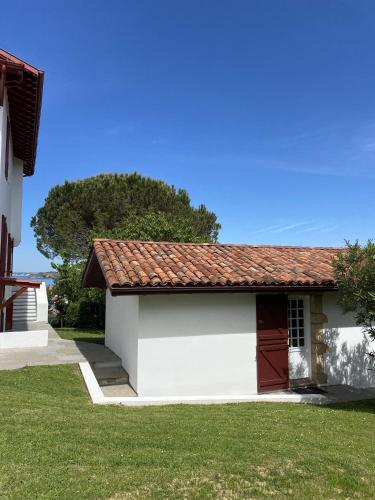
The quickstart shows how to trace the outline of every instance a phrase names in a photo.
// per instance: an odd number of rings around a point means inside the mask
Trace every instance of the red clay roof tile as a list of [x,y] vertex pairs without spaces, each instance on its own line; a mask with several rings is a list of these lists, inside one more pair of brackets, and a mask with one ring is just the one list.
[[[107,286],[112,289],[118,288],[131,290],[137,288],[159,289],[203,288],[216,287],[220,288],[243,287],[291,286],[300,287],[336,287],[331,264],[333,256],[343,250],[339,248],[270,246],[217,244],[200,244],[130,241],[96,239],[93,243],[93,258],[97,258]],[[85,286],[90,286],[90,266],[88,266],[84,280]]]

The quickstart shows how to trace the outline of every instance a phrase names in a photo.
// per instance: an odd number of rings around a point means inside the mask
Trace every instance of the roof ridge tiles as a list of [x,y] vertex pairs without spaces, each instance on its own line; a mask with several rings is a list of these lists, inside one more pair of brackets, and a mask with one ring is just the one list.
[[191,242],[176,242],[158,241],[136,240],[126,240],[107,238],[95,238],[92,242],[108,242],[130,244],[128,243],[145,245],[147,244],[152,245],[187,246],[200,247],[198,246],[209,247],[211,246],[220,248],[223,247],[255,248],[286,249],[296,249],[307,250],[311,249],[318,250],[341,251],[346,247],[322,246],[314,246],[292,245],[279,245],[261,244],[239,243],[235,243],[205,242],[201,243]]

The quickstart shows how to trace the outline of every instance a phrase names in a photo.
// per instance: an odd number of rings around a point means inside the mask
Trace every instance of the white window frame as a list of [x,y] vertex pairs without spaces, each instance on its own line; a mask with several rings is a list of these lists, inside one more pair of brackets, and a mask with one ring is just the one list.
[[288,344],[289,342],[289,300],[303,300],[304,318],[304,347],[298,346],[292,347],[294,346],[289,345],[289,351],[299,351],[304,350],[310,352],[311,350],[311,328],[310,321],[311,323],[310,312],[310,297],[307,295],[288,295]]

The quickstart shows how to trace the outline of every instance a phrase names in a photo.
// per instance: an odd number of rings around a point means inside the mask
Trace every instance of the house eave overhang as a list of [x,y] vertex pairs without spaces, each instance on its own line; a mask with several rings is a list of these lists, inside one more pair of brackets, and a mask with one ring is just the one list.
[[40,288],[41,282],[33,281],[29,280],[19,279],[11,277],[0,277],[0,285],[9,286],[15,286],[31,288]]
[[337,285],[274,285],[234,286],[229,285],[227,286],[208,286],[202,287],[198,286],[188,287],[129,287],[108,287],[112,296],[129,295],[163,294],[172,294],[185,293],[189,294],[194,293],[278,293],[308,293],[328,291],[337,291]]
[[99,288],[103,289],[107,288],[108,284],[106,282],[104,277],[105,275],[98,259],[93,248],[92,247],[89,256],[86,263],[82,278],[82,286],[85,288]]
[[7,90],[9,109],[9,114],[13,145],[13,152],[15,157],[23,161],[23,170],[24,176],[30,176],[34,174],[38,137],[41,108],[44,76],[44,72],[34,67],[2,49],[0,49],[0,106],[4,97],[5,87]]

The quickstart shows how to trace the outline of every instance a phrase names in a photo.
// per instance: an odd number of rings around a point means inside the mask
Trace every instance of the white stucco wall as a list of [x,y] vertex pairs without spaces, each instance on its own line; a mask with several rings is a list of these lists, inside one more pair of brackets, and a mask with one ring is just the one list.
[[46,285],[44,282],[41,282],[40,288],[35,289],[36,297],[37,311],[37,321],[40,322],[48,322],[48,299]]
[[8,109],[7,98],[5,93],[4,106],[0,107],[0,216],[5,215],[7,219],[8,230],[14,239],[14,245],[16,246],[20,243],[21,235],[21,222],[22,200],[23,168],[23,163],[21,160],[14,158],[13,153],[12,140],[10,140],[10,151],[8,179],[5,179],[5,161],[6,139]]
[[21,241],[22,217],[23,182],[23,163],[20,159],[13,158],[11,172],[11,189],[10,194],[11,198],[10,207],[9,226],[9,230],[14,240],[14,245],[15,247],[19,245]]
[[341,309],[337,304],[337,294],[332,292],[324,294],[323,299],[323,310],[329,320],[325,327],[326,342],[329,347],[329,352],[325,354],[325,371],[328,376],[328,384],[338,384],[342,383],[360,387],[375,386],[375,373],[368,370],[370,366],[369,359],[366,353],[375,349],[375,344],[370,341],[363,332],[361,328],[356,326],[353,314],[343,314]]
[[[14,246],[18,246],[21,240],[22,199],[23,171],[23,162],[13,157],[13,151],[12,138],[10,137],[9,151],[8,178],[5,178],[5,164],[8,106],[7,94],[5,90],[5,94],[3,106],[0,106],[0,222],[2,215],[6,216],[8,232],[14,240]],[[11,293],[10,287],[5,287],[5,298],[9,297]]]
[[121,358],[123,366],[129,375],[129,381],[134,390],[137,391],[138,383],[137,379],[138,363],[138,341],[139,319],[139,300],[138,296],[121,296],[113,297],[107,289],[106,296],[106,315],[105,338],[105,344],[116,354]]
[[154,396],[225,395],[257,393],[256,359],[256,329],[255,294],[183,294],[149,295],[139,297],[138,391],[140,396]]
[[[106,327],[106,345],[122,359],[124,368],[128,371],[131,384],[139,396],[209,396],[255,394],[257,389],[256,336],[256,294],[234,293],[226,294],[170,294],[112,297],[107,290]],[[323,295],[323,309],[328,318],[325,330],[329,351],[325,356],[325,368],[329,384],[350,384],[358,387],[375,386],[374,376],[366,369],[370,366],[366,353],[374,347],[355,324],[353,315],[344,315],[336,303],[337,295],[331,292]]]

